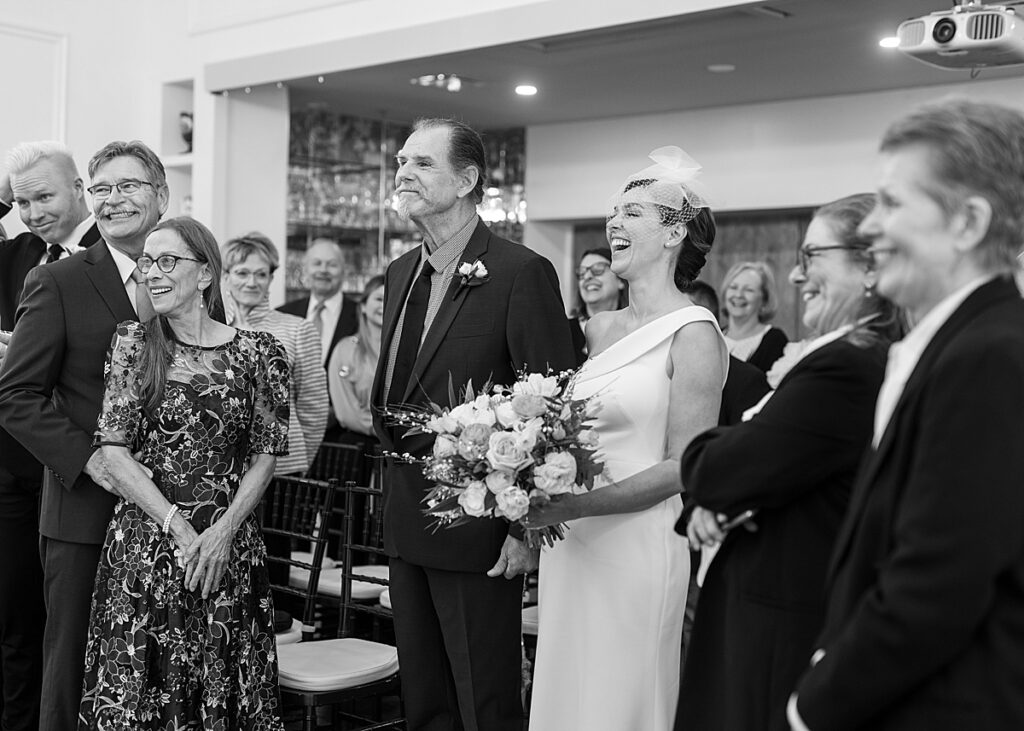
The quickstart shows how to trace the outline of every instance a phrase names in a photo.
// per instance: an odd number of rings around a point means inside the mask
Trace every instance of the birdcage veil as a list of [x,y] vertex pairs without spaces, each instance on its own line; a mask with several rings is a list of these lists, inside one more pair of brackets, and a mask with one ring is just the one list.
[[628,203],[652,203],[658,206],[664,225],[684,224],[694,219],[702,208],[710,207],[705,185],[698,179],[703,167],[677,145],[660,147],[649,154],[653,164],[627,177],[611,200],[610,210],[615,210]]

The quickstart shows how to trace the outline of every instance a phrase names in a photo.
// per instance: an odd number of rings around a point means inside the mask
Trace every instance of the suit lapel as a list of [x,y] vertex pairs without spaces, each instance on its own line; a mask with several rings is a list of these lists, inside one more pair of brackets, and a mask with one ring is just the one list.
[[86,269],[86,274],[114,317],[119,322],[139,319],[129,299],[115,262],[106,245],[89,246],[85,253],[85,261],[90,265]]
[[[461,280],[457,272],[452,278],[436,315],[419,351],[407,388],[402,400],[407,402],[418,384],[467,298],[470,287],[460,287]],[[487,250],[490,237],[490,231],[483,222],[479,221],[470,240],[456,264],[456,270],[462,262],[474,262],[483,258]]]
[[94,223],[84,234],[78,243],[79,247],[88,248],[102,240],[96,224]]
[[869,451],[860,469],[851,498],[847,519],[844,523],[837,542],[829,572],[833,576],[862,517],[866,502],[878,473],[887,456],[895,446],[898,433],[906,431],[900,428],[908,406],[917,400],[919,392],[925,387],[934,364],[957,335],[981,313],[1003,298],[1019,296],[1014,284],[1002,277],[983,285],[969,295],[937,332],[922,354],[903,390],[891,416],[877,448]]

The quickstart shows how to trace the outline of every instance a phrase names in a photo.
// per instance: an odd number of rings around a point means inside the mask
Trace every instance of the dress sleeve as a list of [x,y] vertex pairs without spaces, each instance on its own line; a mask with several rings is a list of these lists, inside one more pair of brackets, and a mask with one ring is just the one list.
[[254,395],[253,412],[250,430],[250,452],[282,456],[288,454],[288,447],[290,370],[284,348],[276,338],[268,333],[259,333],[255,344],[257,364],[253,376],[255,380],[253,391]]
[[139,322],[127,321],[118,325],[113,336],[104,367],[104,377],[105,387],[103,401],[93,442],[96,447],[107,445],[120,446],[131,448],[138,440],[142,409],[139,394],[139,372],[141,356],[145,342],[145,329]]

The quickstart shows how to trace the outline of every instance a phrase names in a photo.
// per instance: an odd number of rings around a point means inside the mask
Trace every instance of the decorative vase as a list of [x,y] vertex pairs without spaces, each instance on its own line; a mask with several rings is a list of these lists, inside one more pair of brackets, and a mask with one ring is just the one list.
[[190,112],[183,111],[179,113],[179,131],[186,146],[184,153],[192,153],[193,126],[193,114]]

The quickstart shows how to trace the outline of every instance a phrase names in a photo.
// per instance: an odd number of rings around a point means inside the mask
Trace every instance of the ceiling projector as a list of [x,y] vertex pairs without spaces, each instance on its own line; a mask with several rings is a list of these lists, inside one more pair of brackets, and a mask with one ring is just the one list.
[[898,28],[899,50],[922,62],[945,69],[973,69],[1024,64],[1024,18],[1020,17],[1010,5],[983,5],[979,1],[954,6],[952,10],[934,12],[929,15],[904,21]]

